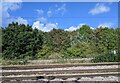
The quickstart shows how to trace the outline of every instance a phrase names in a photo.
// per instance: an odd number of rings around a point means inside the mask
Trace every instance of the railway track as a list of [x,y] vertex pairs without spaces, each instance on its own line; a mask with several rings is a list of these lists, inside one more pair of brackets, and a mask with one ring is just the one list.
[[22,75],[24,72],[24,75],[39,74],[45,74],[46,75],[55,73],[53,74],[62,74],[71,73],[69,74],[76,73],[94,73],[99,72],[97,73],[108,72],[120,72],[120,68],[116,69],[114,68],[112,69],[89,69],[75,70],[51,70],[53,71],[47,70],[40,70],[26,71],[15,71],[9,72],[5,71],[7,72],[2,72],[3,77],[4,76],[11,75]]
[[1,69],[4,70],[16,70],[14,69],[19,70],[20,70],[24,69],[22,70],[27,69],[34,69],[32,68],[37,69],[51,68],[58,68],[67,67],[71,67],[75,66],[73,67],[80,66],[94,66],[107,65],[120,65],[120,62],[105,62],[103,63],[81,63],[77,64],[79,63],[75,64],[77,63],[73,64],[40,64],[34,65],[36,64],[32,65],[18,65],[4,66],[0,66]]
[[49,80],[56,78],[58,78],[65,79],[74,77],[78,79],[82,77],[88,77],[101,76],[110,76],[110,75],[114,76],[118,76],[118,74],[120,74],[120,72],[118,73],[119,72],[111,72],[107,73],[88,73],[82,74],[84,73],[80,74],[82,73],[72,74],[53,74],[45,75],[41,74],[37,75],[28,75],[14,76],[8,76],[10,77],[7,76],[2,78],[2,80],[27,80],[25,79],[29,80],[33,80],[44,79],[51,79]]
[[[113,62],[115,63],[92,63],[76,64],[53,64],[47,65],[49,64],[41,65],[43,64],[39,65],[25,65],[19,66],[21,65],[11,66],[3,66],[2,69],[2,73],[1,71],[2,77],[2,81],[10,80],[8,81],[15,80],[22,80],[20,81],[28,80],[32,80],[30,81],[34,80],[47,79],[49,80],[56,79],[56,78],[65,80],[69,78],[73,78],[80,79],[83,77],[88,77],[92,78],[100,76],[103,77],[107,77],[112,76],[119,77],[120,73],[119,63],[117,62]],[[117,82],[120,80],[115,81]]]

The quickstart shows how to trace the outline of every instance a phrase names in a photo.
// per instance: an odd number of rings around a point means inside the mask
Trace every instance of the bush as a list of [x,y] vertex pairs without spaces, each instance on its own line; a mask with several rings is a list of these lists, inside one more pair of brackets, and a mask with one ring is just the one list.
[[28,60],[2,60],[2,65],[25,65],[29,63],[29,62],[26,61]]
[[94,62],[119,62],[119,59],[118,56],[119,58],[118,54],[114,55],[115,54],[103,54],[98,56],[97,56],[91,61]]
[[63,58],[64,55],[62,53],[58,53],[55,52],[51,53],[48,57],[48,59],[59,59]]
[[91,55],[95,54],[92,52],[94,52],[92,48],[91,47],[90,43],[81,42],[79,43],[78,43],[69,48],[64,52],[65,58],[71,57],[72,58],[86,58],[93,57]]

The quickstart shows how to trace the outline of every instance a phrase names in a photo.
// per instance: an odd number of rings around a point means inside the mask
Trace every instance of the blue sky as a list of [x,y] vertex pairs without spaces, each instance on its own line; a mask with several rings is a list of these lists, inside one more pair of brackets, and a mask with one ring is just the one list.
[[23,24],[28,24],[35,28],[35,27],[43,31],[45,31],[47,32],[53,29],[54,28],[60,28],[68,31],[72,31],[77,29],[81,27],[81,26],[85,24],[90,26],[92,28],[101,27],[99,26],[108,27],[114,27],[114,28],[118,27],[118,3],[116,2],[111,2],[113,3],[107,2],[23,2],[19,3],[9,3],[9,6],[8,3],[3,3],[2,7],[2,13],[3,17],[2,22],[3,27],[7,26],[9,22],[10,24],[12,21],[17,22],[20,24],[25,23]]

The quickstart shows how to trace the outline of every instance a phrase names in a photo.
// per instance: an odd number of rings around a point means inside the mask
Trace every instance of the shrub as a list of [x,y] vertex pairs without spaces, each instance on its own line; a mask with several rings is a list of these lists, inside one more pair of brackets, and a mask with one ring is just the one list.
[[58,53],[55,52],[51,53],[48,57],[48,59],[61,59],[64,55],[62,53]]
[[93,62],[118,62],[119,61],[118,54],[115,54],[115,55],[111,53],[112,54],[103,54],[95,57],[92,61]]

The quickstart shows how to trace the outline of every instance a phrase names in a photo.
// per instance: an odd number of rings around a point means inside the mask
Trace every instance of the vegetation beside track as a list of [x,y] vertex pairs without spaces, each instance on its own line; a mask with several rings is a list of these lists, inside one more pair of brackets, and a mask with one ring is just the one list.
[[[16,22],[15,24],[14,22],[5,27],[1,27],[0,29],[2,32],[2,34],[0,34],[0,37],[2,37],[2,51],[3,51],[2,55],[1,59],[2,57],[3,64],[27,64],[27,61],[30,60],[50,59],[61,59],[61,60],[56,63],[74,63],[74,61],[66,61],[62,60],[62,59],[67,58],[95,58],[90,62],[117,62],[119,61],[118,50],[119,52],[119,47],[118,47],[120,36],[119,37],[120,29],[120,28],[109,28],[107,27],[103,28],[103,27],[92,29],[88,25],[84,25],[78,29],[74,31],[65,31],[61,29],[54,29],[49,32],[43,32],[37,29],[34,29],[29,25],[20,24],[20,25]],[[80,62],[80,63],[85,61],[77,61]]]

